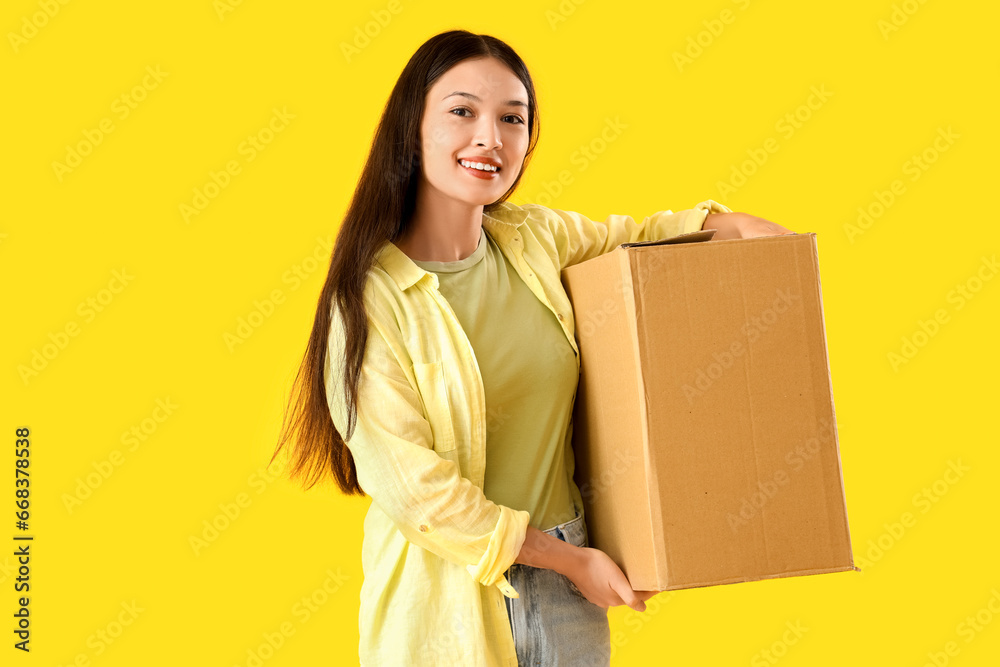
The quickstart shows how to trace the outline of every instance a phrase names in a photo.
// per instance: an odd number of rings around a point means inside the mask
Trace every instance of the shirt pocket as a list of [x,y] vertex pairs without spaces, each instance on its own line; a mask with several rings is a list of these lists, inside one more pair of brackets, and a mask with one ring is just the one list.
[[426,363],[413,363],[413,371],[418,387],[419,394],[424,407],[425,415],[430,425],[433,438],[432,448],[438,453],[453,452],[457,447],[448,393],[441,361]]

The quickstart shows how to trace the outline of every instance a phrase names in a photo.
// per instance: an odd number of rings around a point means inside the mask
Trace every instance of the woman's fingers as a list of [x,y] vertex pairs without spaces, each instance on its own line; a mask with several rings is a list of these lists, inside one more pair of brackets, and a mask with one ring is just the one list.
[[619,584],[620,587],[614,590],[622,600],[622,604],[626,604],[637,611],[646,611],[646,603],[632,589],[624,575],[622,575],[623,583]]
[[644,601],[647,600],[660,592],[661,591],[635,591],[639,598]]
[[658,591],[635,591],[618,565],[606,554],[599,550],[585,547],[580,551],[582,567],[566,573],[588,601],[605,609],[613,606],[626,605],[637,611],[645,611],[645,601]]
[[645,604],[644,600],[637,592],[632,589],[628,580],[617,564],[609,557],[607,557],[610,573],[609,582],[612,588],[621,601],[619,604],[625,604],[635,610],[640,612],[645,611]]

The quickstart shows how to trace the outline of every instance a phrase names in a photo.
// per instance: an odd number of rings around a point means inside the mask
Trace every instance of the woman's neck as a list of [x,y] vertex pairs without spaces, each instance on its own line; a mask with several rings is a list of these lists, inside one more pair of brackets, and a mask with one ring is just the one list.
[[477,249],[481,236],[483,205],[472,205],[449,198],[431,195],[421,197],[418,192],[415,210],[407,229],[401,237],[395,241],[395,245],[410,258],[420,261],[452,262],[467,258]]

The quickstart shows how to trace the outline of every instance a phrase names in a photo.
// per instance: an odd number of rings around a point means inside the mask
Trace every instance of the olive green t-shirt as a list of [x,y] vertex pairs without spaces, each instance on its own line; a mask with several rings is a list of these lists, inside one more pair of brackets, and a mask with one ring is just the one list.
[[445,297],[470,340],[484,382],[487,416],[486,460],[484,495],[493,502],[530,513],[530,525],[543,530],[575,518],[569,487],[571,481],[564,449],[579,375],[573,354],[558,354],[560,347],[572,348],[554,314],[535,296],[513,268],[484,228],[477,248],[471,256],[454,262],[414,261],[419,267],[438,275],[440,293]]

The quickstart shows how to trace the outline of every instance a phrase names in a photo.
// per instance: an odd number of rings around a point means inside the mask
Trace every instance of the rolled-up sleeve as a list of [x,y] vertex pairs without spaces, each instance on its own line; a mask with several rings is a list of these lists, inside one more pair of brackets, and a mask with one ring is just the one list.
[[[507,597],[519,597],[503,575],[519,554],[530,518],[528,513],[497,504],[484,497],[483,490],[462,475],[457,463],[434,452],[432,430],[419,393],[409,379],[376,319],[370,319],[370,331],[361,372],[355,430],[347,444],[355,463],[359,484],[372,501],[391,519],[408,541],[465,568],[482,585],[496,585]],[[341,434],[346,433],[347,406],[342,384],[343,370],[343,325],[334,308],[325,375],[327,398],[334,425]]]
[[708,214],[732,212],[729,208],[712,200],[705,200],[692,208],[675,212],[669,210],[659,211],[645,218],[640,224],[630,216],[613,214],[603,221],[594,221],[579,213],[555,209],[546,209],[546,215],[550,223],[562,268],[582,262],[613,250],[622,243],[637,242],[664,239],[701,229]]

